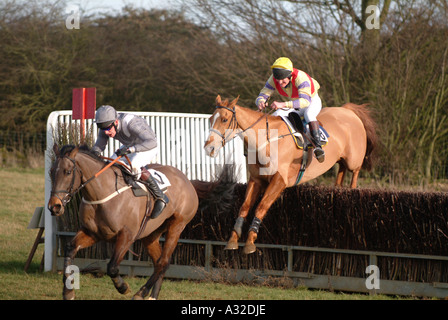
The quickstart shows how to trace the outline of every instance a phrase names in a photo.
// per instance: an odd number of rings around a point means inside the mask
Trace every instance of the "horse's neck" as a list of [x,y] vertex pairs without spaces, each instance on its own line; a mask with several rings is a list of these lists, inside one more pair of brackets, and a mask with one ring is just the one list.
[[262,129],[266,129],[267,125],[266,118],[267,117],[269,123],[269,127],[275,128],[283,121],[279,121],[279,117],[275,117],[270,115],[265,115],[264,113],[244,107],[239,106],[235,106],[236,117],[239,127],[243,131],[247,130],[252,127],[255,130]]
[[[89,198],[89,200],[95,200],[109,194],[114,191],[116,187],[115,178],[115,174],[112,168],[109,168],[106,170],[96,178],[91,181],[82,189],[83,195]],[[83,179],[82,183],[84,183],[102,169],[105,165],[105,163],[94,158],[86,154],[78,153],[76,157],[77,162],[81,170],[83,175]]]

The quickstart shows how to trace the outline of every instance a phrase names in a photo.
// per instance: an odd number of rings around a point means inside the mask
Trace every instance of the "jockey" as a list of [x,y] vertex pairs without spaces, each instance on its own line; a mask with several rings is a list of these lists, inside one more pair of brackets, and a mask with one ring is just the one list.
[[323,162],[325,158],[325,153],[321,146],[319,130],[319,124],[317,120],[317,116],[323,107],[318,92],[320,86],[318,82],[303,71],[294,68],[290,59],[286,57],[279,57],[271,67],[273,73],[268,80],[255,101],[255,103],[260,111],[266,107],[266,103],[270,96],[277,90],[284,102],[275,101],[271,104],[271,108],[275,110],[282,109],[287,109],[294,108],[299,115],[304,118],[309,125],[311,136],[315,144],[314,154],[319,162]]
[[117,140],[123,145],[120,149],[116,150],[112,158],[129,154],[128,158],[131,162],[135,179],[140,179],[144,184],[148,186],[156,198],[153,210],[151,214],[151,218],[155,218],[159,216],[169,201],[168,197],[161,191],[158,185],[151,175],[146,166],[158,153],[156,136],[153,130],[143,118],[131,114],[123,113],[118,113],[112,106],[104,105],[97,109],[95,117],[95,122],[100,130],[96,141],[92,151],[99,155],[106,147],[109,137]]

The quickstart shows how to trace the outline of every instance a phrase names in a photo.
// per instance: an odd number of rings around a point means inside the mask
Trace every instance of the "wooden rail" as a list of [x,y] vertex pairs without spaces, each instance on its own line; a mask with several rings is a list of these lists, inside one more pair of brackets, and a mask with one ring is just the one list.
[[[448,297],[448,283],[435,282],[431,283],[391,280],[379,277],[379,289],[368,289],[366,283],[369,273],[362,277],[349,277],[317,274],[293,271],[293,258],[294,252],[311,252],[328,253],[344,255],[358,255],[368,257],[369,265],[376,265],[379,257],[384,257],[443,261],[448,261],[448,257],[444,256],[369,251],[296,246],[265,244],[257,244],[257,248],[262,251],[266,249],[275,249],[287,252],[287,264],[283,270],[264,270],[224,268],[214,267],[213,247],[224,247],[227,243],[220,241],[208,241],[202,240],[180,239],[179,243],[190,245],[203,245],[204,264],[196,266],[172,263],[166,274],[166,278],[197,280],[224,281],[233,283],[246,282],[265,283],[270,280],[281,278],[290,279],[294,285],[310,288],[340,291],[411,296],[444,298]],[[120,273],[130,276],[151,276],[153,269],[152,263],[148,261],[134,261],[131,257],[120,264]],[[104,260],[75,258],[74,263],[81,269],[92,269],[105,273],[107,268],[108,259]],[[59,271],[63,269],[63,257],[57,257],[55,269]],[[74,236],[74,232],[56,232],[58,237]],[[241,248],[245,243],[240,243]]]

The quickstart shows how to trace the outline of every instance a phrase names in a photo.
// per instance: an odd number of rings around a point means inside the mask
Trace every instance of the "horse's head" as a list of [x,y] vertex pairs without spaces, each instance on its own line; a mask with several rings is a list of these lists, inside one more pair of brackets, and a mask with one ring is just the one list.
[[52,184],[51,196],[48,203],[48,208],[53,216],[59,216],[63,214],[65,205],[70,201],[74,193],[76,193],[77,189],[81,184],[81,178],[82,174],[80,170],[76,165],[75,158],[79,150],[80,149],[73,146],[64,146],[60,151],[56,143],[53,148],[56,158],[51,169],[50,173]]
[[208,138],[205,143],[204,148],[208,156],[215,157],[218,155],[220,149],[224,146],[226,142],[232,139],[235,135],[235,131],[238,127],[235,111],[235,107],[239,97],[238,97],[229,103],[228,99],[222,101],[219,94],[216,99],[216,109],[210,118],[210,129]]

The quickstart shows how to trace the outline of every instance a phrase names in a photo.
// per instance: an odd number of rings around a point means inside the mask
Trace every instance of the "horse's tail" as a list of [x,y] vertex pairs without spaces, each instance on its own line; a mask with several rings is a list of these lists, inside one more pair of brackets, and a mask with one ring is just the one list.
[[358,105],[350,103],[346,103],[343,107],[352,111],[359,117],[363,124],[366,131],[367,139],[367,144],[366,151],[363,163],[362,168],[370,171],[373,167],[376,155],[375,151],[379,142],[376,130],[377,126],[374,120],[371,115],[371,110],[367,109],[368,104]]
[[200,200],[199,209],[204,209],[210,206],[214,206],[218,209],[217,212],[223,212],[230,208],[233,203],[234,189],[236,185],[236,180],[234,166],[230,165],[224,165],[221,171],[214,180],[210,182],[198,180],[192,180],[190,181],[194,187]]

